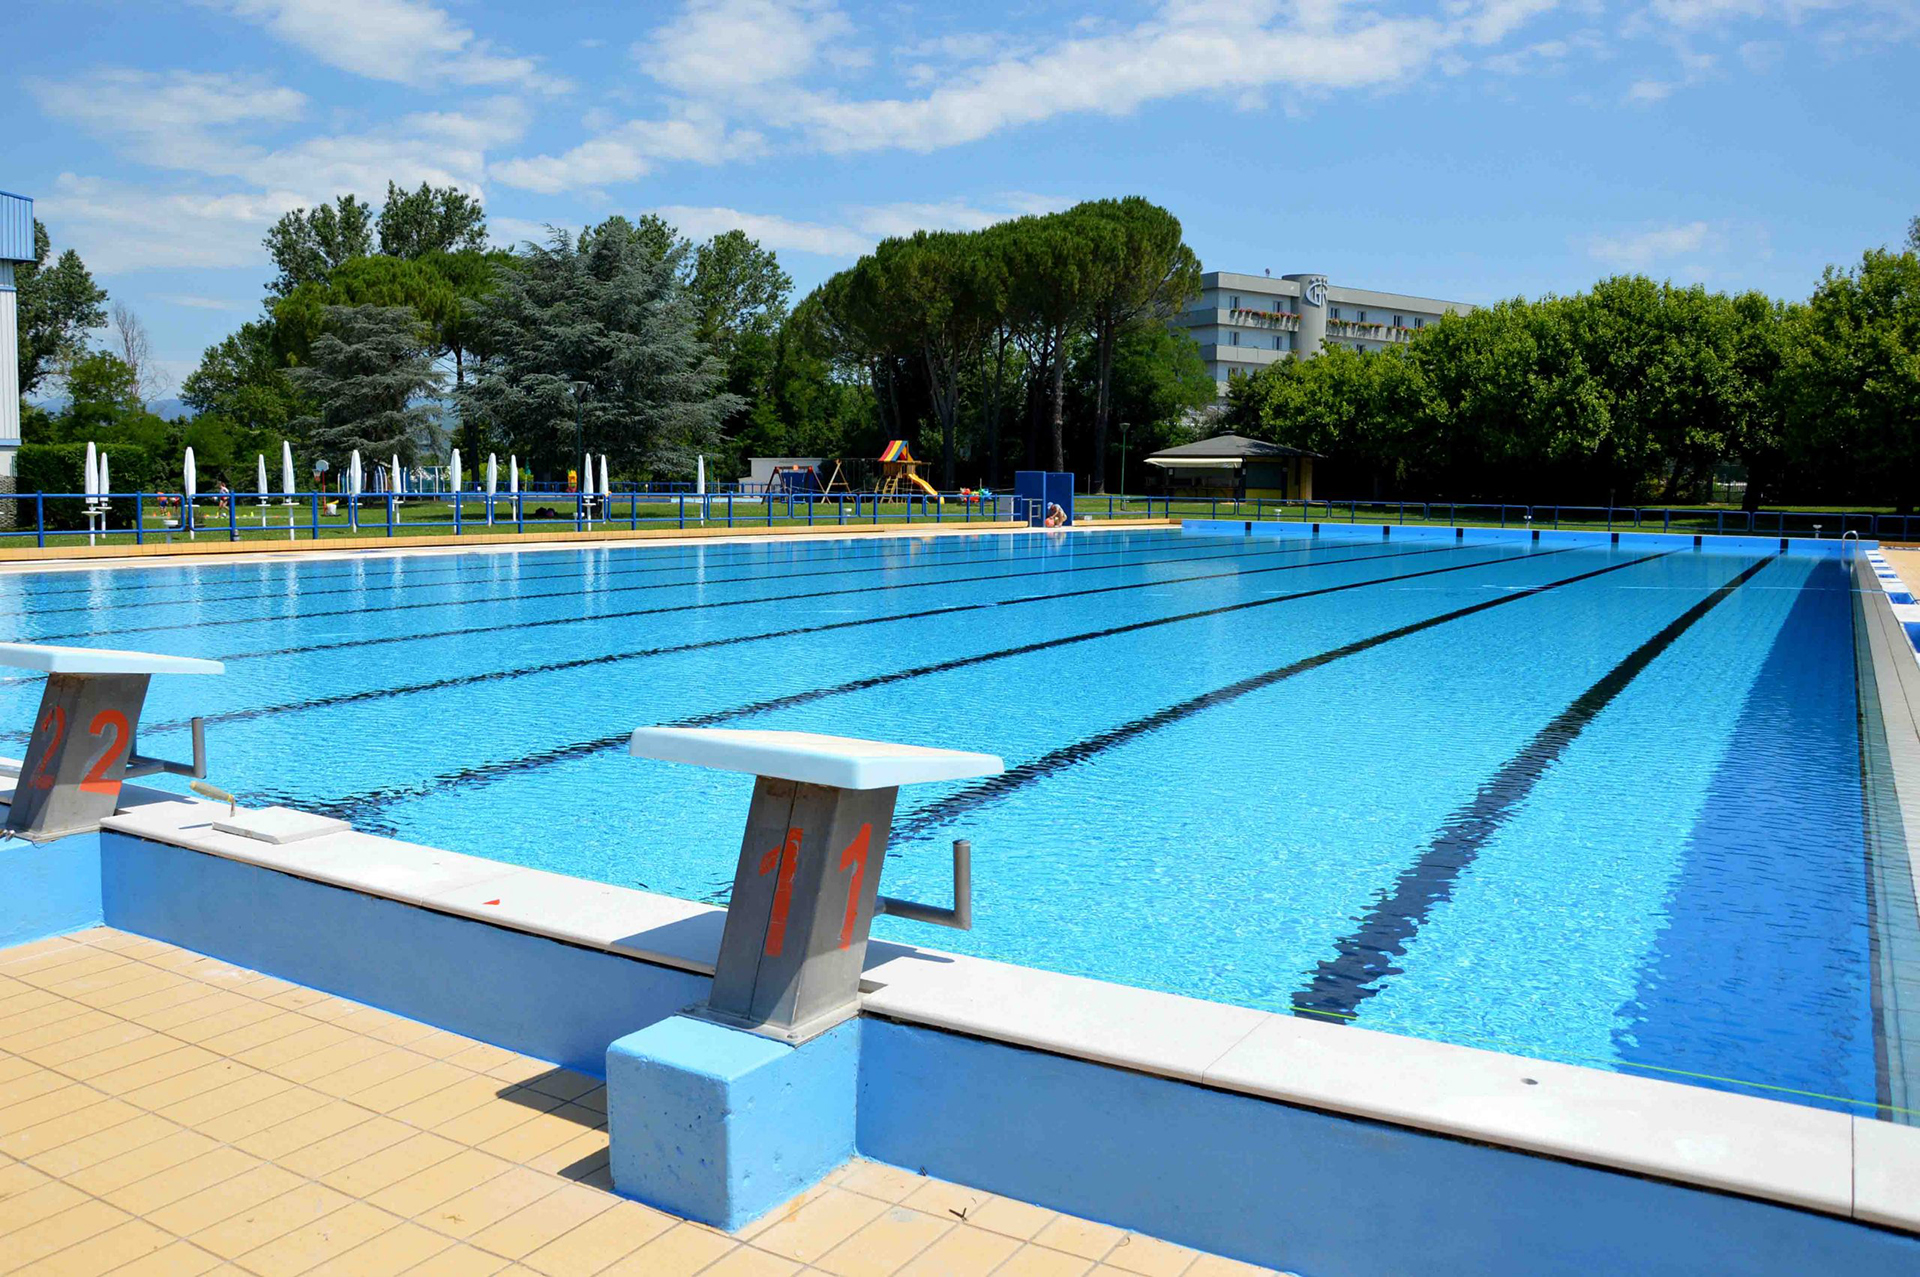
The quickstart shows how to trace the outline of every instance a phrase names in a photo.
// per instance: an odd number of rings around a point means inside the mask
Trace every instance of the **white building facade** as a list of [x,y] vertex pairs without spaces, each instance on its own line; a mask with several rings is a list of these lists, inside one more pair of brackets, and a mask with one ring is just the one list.
[[1474,309],[1468,304],[1329,284],[1327,277],[1319,274],[1251,275],[1220,271],[1204,273],[1200,295],[1173,322],[1195,340],[1222,397],[1233,374],[1248,375],[1279,360],[1316,353],[1326,344],[1347,345],[1361,351],[1377,351],[1409,340],[1416,332],[1448,313],[1465,313]]

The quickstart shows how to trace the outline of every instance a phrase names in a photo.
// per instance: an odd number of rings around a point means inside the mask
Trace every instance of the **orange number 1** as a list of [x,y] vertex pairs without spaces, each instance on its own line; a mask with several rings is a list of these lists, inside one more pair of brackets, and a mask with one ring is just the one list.
[[791,827],[783,845],[764,854],[759,863],[758,873],[764,876],[778,867],[772,910],[766,936],[765,953],[769,956],[781,956],[792,896],[792,887],[802,835],[801,828]]
[[852,869],[843,924],[838,946],[842,951],[850,948],[860,903],[860,891],[869,850],[871,825],[863,823],[854,839],[844,851],[840,863],[840,869]]

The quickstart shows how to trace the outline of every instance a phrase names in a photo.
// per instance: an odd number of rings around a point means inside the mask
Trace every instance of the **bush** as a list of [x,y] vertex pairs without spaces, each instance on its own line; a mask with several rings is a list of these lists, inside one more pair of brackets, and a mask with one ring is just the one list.
[[[84,493],[85,443],[24,444],[17,453],[16,490],[24,498],[18,503],[17,528],[32,529],[35,516],[31,493]],[[105,447],[109,462],[109,479],[113,492],[155,491],[156,465],[148,451],[131,445]],[[84,502],[78,499],[50,499],[45,502],[46,529],[53,532],[86,528]],[[115,501],[113,522],[118,526],[130,525],[134,514],[130,497]]]

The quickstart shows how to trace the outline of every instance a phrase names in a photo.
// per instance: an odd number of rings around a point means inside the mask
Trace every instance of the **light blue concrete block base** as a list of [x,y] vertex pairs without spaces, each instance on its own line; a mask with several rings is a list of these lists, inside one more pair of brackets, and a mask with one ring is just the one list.
[[0,843],[0,949],[100,925],[103,919],[100,833],[77,834],[44,844],[13,838]]
[[606,1054],[611,1170],[617,1191],[669,1212],[727,1230],[741,1228],[814,1184],[854,1155],[861,1025],[850,1021],[797,1048],[689,1016],[674,1016],[614,1041]]

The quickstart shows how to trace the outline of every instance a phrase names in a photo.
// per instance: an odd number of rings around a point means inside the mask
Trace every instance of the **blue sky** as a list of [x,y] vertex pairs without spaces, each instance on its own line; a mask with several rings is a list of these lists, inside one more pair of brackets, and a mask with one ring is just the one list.
[[933,5],[832,0],[702,0],[686,4],[504,3],[493,0],[13,0],[8,24],[17,84],[0,99],[6,145],[0,187],[32,195],[58,246],[78,247],[107,287],[142,315],[176,384],[207,345],[256,312],[267,270],[259,238],[280,212],[351,189],[378,203],[387,181],[455,183],[480,195],[503,242],[620,213],[660,211],[696,237],[739,225],[778,251],[802,290],[848,262],[878,237],[923,226],[965,227],[1103,195],[1141,193],[1174,209],[1208,269],[1323,271],[1340,283],[1472,301],[1576,289],[1617,270],[1804,297],[1825,265],[1898,240],[1920,205],[1920,0],[1463,0],[1366,6],[1337,0]]

